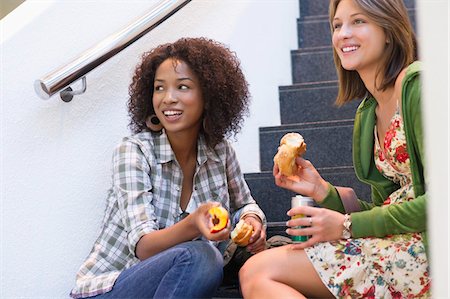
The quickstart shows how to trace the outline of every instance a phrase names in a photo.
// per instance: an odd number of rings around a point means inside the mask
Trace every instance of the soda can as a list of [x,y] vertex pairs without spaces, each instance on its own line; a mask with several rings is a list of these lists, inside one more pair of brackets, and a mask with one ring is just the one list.
[[[305,197],[301,195],[297,195],[291,198],[291,208],[293,208],[301,206],[314,206],[314,200],[310,197]],[[295,243],[304,242],[308,240],[310,236],[291,236],[292,241]],[[294,219],[306,217],[305,215],[299,214],[294,216],[290,219]],[[299,227],[293,227],[294,229],[297,228],[304,228],[301,226]]]

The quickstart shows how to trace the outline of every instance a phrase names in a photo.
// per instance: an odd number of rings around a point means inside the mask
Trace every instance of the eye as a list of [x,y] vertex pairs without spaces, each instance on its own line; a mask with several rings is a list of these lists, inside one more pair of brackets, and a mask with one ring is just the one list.
[[187,85],[181,84],[179,87],[180,90],[188,90],[189,88]]
[[362,24],[367,23],[362,19],[355,19],[354,22],[354,24]]
[[340,28],[342,25],[339,23],[334,23],[333,26],[334,31],[335,30]]
[[161,85],[155,85],[154,87],[154,91],[162,91],[163,90],[163,86]]

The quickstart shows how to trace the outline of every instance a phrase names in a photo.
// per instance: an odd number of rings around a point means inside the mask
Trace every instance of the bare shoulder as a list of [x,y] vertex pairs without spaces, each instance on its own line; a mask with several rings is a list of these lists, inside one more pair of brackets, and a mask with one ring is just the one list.
[[404,68],[399,74],[396,79],[394,87],[394,94],[396,94],[397,101],[399,106],[401,106],[402,88],[402,83],[404,78],[406,74],[407,68]]
[[406,75],[407,67],[405,67],[399,74],[396,79],[395,84],[395,88],[396,90],[400,89],[401,90],[402,83],[405,76]]

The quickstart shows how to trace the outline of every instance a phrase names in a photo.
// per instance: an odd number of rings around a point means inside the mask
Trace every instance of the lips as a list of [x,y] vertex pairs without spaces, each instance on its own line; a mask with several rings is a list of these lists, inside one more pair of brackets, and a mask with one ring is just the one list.
[[181,117],[181,115],[184,113],[180,110],[163,110],[162,112],[166,119],[170,121],[172,121],[176,120]]
[[353,52],[359,49],[359,46],[353,45],[349,46],[345,46],[341,48],[341,50],[344,54],[347,53]]
[[166,110],[168,111],[163,111],[163,114],[168,117],[177,115],[181,115],[182,113],[181,111],[175,110]]

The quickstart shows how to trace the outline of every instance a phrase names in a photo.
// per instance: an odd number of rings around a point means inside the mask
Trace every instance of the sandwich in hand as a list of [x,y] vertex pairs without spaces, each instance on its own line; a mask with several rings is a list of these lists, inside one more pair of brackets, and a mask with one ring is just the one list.
[[295,161],[296,158],[302,155],[306,152],[306,144],[302,136],[298,133],[286,133],[280,141],[280,146],[278,147],[278,151],[274,158],[274,162],[278,167],[281,173],[286,176],[290,176],[294,174],[297,167]]

